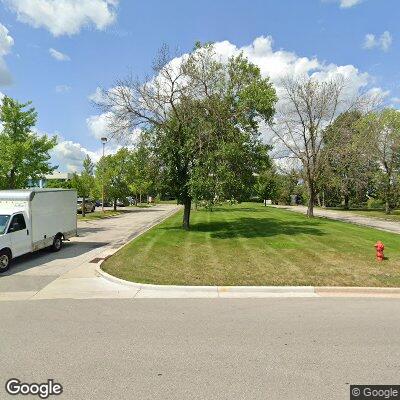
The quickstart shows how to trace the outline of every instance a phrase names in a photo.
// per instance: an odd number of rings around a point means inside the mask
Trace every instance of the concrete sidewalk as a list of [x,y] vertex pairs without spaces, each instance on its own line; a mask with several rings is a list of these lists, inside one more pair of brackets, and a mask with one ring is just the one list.
[[[330,210],[318,208],[314,208],[314,214],[316,217],[320,217],[332,219],[364,226],[370,227],[389,232],[393,233],[400,234],[400,223],[398,222],[385,220],[371,217],[367,217],[354,214],[350,212],[337,210]],[[272,207],[278,208],[300,213],[305,214],[307,213],[307,207],[299,205],[300,206],[287,206],[273,205]]]
[[75,238],[58,253],[52,253],[46,250],[16,259],[8,272],[0,276],[0,301],[70,298],[76,299],[99,298],[122,298],[131,297],[136,293],[132,289],[103,279],[96,271],[96,266],[127,243],[163,220],[178,211],[180,207],[172,205],[161,205],[147,209],[132,209],[118,217],[86,222],[80,222],[78,227],[79,237]]

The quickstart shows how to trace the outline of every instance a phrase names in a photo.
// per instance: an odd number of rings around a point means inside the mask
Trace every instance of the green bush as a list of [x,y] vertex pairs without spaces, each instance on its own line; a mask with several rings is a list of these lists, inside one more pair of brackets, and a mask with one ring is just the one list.
[[371,198],[369,198],[367,202],[367,208],[370,209],[383,209],[384,207],[384,203],[382,200]]

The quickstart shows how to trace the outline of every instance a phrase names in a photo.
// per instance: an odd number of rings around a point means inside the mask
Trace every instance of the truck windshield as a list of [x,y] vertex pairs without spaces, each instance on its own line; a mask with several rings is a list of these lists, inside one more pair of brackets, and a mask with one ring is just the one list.
[[4,234],[10,217],[10,215],[0,215],[0,235]]

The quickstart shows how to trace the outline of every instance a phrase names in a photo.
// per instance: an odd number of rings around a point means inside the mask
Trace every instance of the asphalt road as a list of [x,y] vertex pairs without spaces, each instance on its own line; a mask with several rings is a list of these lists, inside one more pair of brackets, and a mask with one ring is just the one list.
[[0,368],[1,374],[0,399],[19,398],[5,395],[4,382],[11,376],[27,382],[40,382],[53,378],[64,386],[63,399],[101,399],[180,400],[191,399],[310,400],[349,399],[349,384],[400,384],[400,300],[392,299],[297,299],[139,300],[56,300],[0,302]]

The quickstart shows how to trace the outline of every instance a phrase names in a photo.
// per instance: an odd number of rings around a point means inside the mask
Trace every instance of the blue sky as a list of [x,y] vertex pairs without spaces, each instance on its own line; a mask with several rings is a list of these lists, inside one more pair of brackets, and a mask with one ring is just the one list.
[[21,102],[32,100],[39,114],[38,131],[59,134],[61,143],[55,151],[54,158],[60,165],[60,170],[75,169],[86,152],[96,158],[101,146],[98,138],[105,131],[100,122],[96,124],[98,112],[88,98],[99,87],[111,87],[117,78],[125,76],[131,71],[139,75],[150,74],[152,59],[163,42],[183,53],[190,51],[195,41],[223,42],[238,49],[249,47],[256,38],[266,37],[260,48],[256,46],[251,51],[256,61],[265,64],[265,73],[276,68],[284,68],[287,63],[291,65],[306,57],[308,61],[317,60],[320,69],[326,69],[331,62],[335,67],[352,66],[351,78],[363,80],[363,84],[386,92],[387,103],[400,108],[400,28],[398,22],[400,4],[399,0],[251,0],[203,0],[199,1],[177,0],[150,0],[145,2],[133,0],[0,0],[0,22],[8,31],[2,31],[0,36],[0,92],[16,98]]

